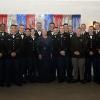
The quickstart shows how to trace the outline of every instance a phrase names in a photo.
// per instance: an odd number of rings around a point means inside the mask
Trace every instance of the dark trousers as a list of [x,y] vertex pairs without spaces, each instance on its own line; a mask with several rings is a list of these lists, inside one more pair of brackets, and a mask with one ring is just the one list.
[[36,74],[35,69],[36,71],[36,59],[31,57],[24,57],[20,59],[21,71],[21,78],[22,82],[26,82],[27,80],[31,81],[35,81],[36,79]]
[[95,77],[95,81],[100,84],[100,57],[96,57],[95,61],[96,59],[96,63],[94,64],[96,64],[95,69],[96,70]]
[[54,56],[52,58],[51,71],[51,79],[54,81],[56,79],[57,75],[56,75],[57,63],[57,58],[58,57]]
[[26,58],[25,57],[21,57],[20,60],[21,73],[21,82],[26,82],[27,78],[27,70],[26,63],[29,63],[27,62],[26,62]]
[[90,56],[86,58],[85,69],[85,80],[87,81],[91,81],[92,79],[92,71],[91,70],[93,66],[93,72],[94,80],[96,80],[97,74],[96,76],[97,72],[97,69],[96,64],[97,66],[96,62],[96,58],[94,56]]
[[[71,73],[70,73],[69,69],[70,70],[69,60],[70,62],[69,57],[61,56],[57,58],[57,75],[58,81],[65,81],[66,80],[66,76],[67,76],[69,77]],[[66,74],[67,74],[68,75],[66,75]]]
[[67,80],[70,81],[73,79],[73,74],[72,76],[73,68],[72,63],[72,59],[73,58],[69,57],[68,58],[67,64],[68,62],[67,69]]
[[26,60],[27,63],[26,66],[28,70],[28,80],[33,82],[36,81],[36,59],[31,57],[27,57]]
[[18,83],[20,82],[21,70],[21,69],[19,65],[19,59],[17,58],[13,59],[9,58],[7,58],[5,62],[5,80],[7,84],[10,84],[11,82]]
[[5,59],[0,59],[0,84],[3,84],[4,82],[4,78],[5,76],[4,72],[5,66],[5,61],[4,63]]
[[41,61],[40,59],[39,62],[38,70],[39,72],[39,81],[42,82],[50,82],[51,80],[51,66],[52,66],[51,62],[51,58],[49,57],[42,57]]

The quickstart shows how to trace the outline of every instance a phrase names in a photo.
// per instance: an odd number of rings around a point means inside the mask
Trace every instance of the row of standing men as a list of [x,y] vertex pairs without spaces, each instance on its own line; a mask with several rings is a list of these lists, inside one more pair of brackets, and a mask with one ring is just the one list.
[[[59,83],[66,81],[70,83],[71,82],[79,82],[84,83],[93,81],[97,83],[100,83],[100,24],[98,23],[95,24],[95,31],[93,26],[90,26],[88,32],[86,32],[86,25],[84,24],[77,28],[76,32],[73,32],[72,27],[65,23],[64,25],[60,26],[60,28],[54,26],[54,23],[50,23],[50,29],[51,30],[47,31],[44,29],[42,29],[42,24],[38,21],[36,25],[36,30],[33,28],[29,29],[29,28],[24,29],[24,25],[20,25],[18,30],[17,25],[11,25],[10,30],[10,34],[6,33],[5,30],[5,25],[3,24],[0,25],[0,86],[5,86],[3,85],[9,86],[13,83],[19,86],[22,86],[22,84],[28,82],[26,81],[35,82],[51,82],[57,79]],[[92,74],[91,72],[91,67],[93,70]]]

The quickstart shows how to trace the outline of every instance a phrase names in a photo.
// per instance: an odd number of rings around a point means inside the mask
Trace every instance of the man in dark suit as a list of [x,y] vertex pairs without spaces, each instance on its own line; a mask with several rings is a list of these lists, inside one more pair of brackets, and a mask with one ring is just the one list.
[[64,23],[63,27],[64,25],[64,32],[67,33],[68,33],[69,29],[67,28],[69,28],[67,23]]
[[51,36],[55,33],[53,31],[55,27],[55,25],[52,21],[49,25],[49,29],[47,33],[48,33],[48,36]]
[[86,30],[86,24],[81,24],[81,35],[85,36],[86,37],[88,33]]
[[5,75],[5,61],[6,57],[5,59],[6,52],[5,43],[5,39],[8,34],[8,33],[5,32],[5,24],[0,24],[0,86],[4,86],[4,83],[5,79],[4,81]]
[[70,24],[68,27],[68,32],[70,36],[70,39],[74,34],[75,36],[75,31],[74,33],[72,26]]
[[10,33],[11,34],[7,35],[6,40],[6,50],[7,54],[6,57],[6,61],[5,65],[6,63],[5,68],[6,66],[5,70],[6,69],[5,73],[6,75],[5,74],[6,80],[6,82],[7,86],[11,86],[11,81],[12,81],[17,85],[21,86],[22,85],[21,82],[20,78],[21,72],[21,70],[19,65],[20,51],[20,50],[22,46],[22,39],[20,35],[18,34],[17,33],[17,26],[15,25],[11,25],[10,29]]
[[35,35],[36,37],[40,37],[42,34],[41,30],[42,32],[42,23],[41,22],[37,22],[36,25]]
[[[26,82],[26,78],[24,74],[25,66],[25,60],[24,55],[25,55],[23,51],[24,49],[22,44],[22,46],[20,52],[19,65],[20,63],[21,73],[21,77],[20,78],[22,83],[25,83]],[[20,24],[18,31],[17,35],[18,33],[21,37],[22,39],[22,43],[23,45],[23,40],[25,36],[25,26],[22,24]]]
[[[5,36],[9,34],[5,31],[6,25],[2,23],[1,25],[0,23],[0,33],[1,31],[2,35],[5,35]],[[3,33],[4,33],[5,34],[3,34]]]
[[89,26],[89,28],[86,41],[86,59],[85,72],[85,78],[86,82],[91,82],[92,80],[92,75],[91,71],[92,73],[91,69],[92,71],[92,65],[93,67],[93,75],[95,79],[96,75],[96,69],[95,71],[96,67],[96,61],[95,63],[96,54],[96,33],[95,35],[93,26]]
[[58,47],[57,36],[59,31],[58,27],[55,27],[53,30],[53,34],[52,35],[48,35],[52,38],[53,44],[53,49],[52,60],[52,64],[51,68],[52,68],[51,72],[52,80],[55,80],[57,76],[56,74],[57,64],[57,45]]
[[24,69],[23,67],[23,73],[25,80],[27,80],[31,82],[35,81],[35,58],[34,60],[35,56],[35,51],[34,44],[34,40],[31,35],[31,31],[27,29],[26,30],[25,35],[23,39],[23,46],[22,46],[24,57],[24,67],[23,65]]
[[96,60],[95,58],[96,62],[96,75],[94,76],[96,76],[94,80],[95,80],[95,82],[100,84],[100,23],[98,22],[95,23],[95,27],[96,41]]
[[37,43],[36,45],[38,37],[35,36],[35,29],[33,27],[31,30],[31,37],[33,40],[33,54],[32,58],[34,62],[33,61],[34,70],[34,74],[35,72],[33,80],[35,82],[39,81],[38,80],[39,75],[38,70],[38,60],[37,57],[38,59],[37,55],[36,48]]
[[[72,59],[71,55],[71,51],[70,49],[70,54],[69,58],[70,62],[69,64],[70,64],[68,68],[67,83],[68,82],[69,83],[73,82],[73,74],[72,76],[73,72]],[[66,33],[67,37],[69,37],[71,43],[71,39],[75,34],[75,32],[73,32],[73,29],[71,25],[68,25],[68,27],[67,31],[68,29],[67,34],[66,31],[64,32]],[[71,45],[71,44],[70,43],[70,45]]]
[[68,73],[69,69],[68,71],[69,65],[69,53],[70,55],[69,46],[70,46],[69,41],[69,37],[67,37],[67,36],[64,32],[64,26],[61,26],[60,29],[60,31],[57,37],[58,44],[57,45],[58,49],[57,47],[57,74],[58,82],[63,82],[67,79],[66,76],[67,74],[68,76]]
[[18,30],[18,34],[20,34],[22,39],[24,38],[25,34],[25,26],[22,24],[21,23]]
[[73,79],[76,80],[74,82],[80,81],[82,83],[86,82],[84,80],[85,63],[85,52],[86,48],[85,41],[83,35],[81,35],[81,28],[79,28],[81,27],[77,28],[76,34],[71,38],[71,46],[70,44],[71,48],[70,46],[71,50],[72,61],[73,69],[73,73],[74,71],[73,75]]

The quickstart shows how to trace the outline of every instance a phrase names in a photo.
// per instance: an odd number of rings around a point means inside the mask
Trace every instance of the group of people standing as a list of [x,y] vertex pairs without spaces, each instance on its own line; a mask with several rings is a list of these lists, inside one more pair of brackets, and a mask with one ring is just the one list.
[[10,27],[10,33],[5,32],[5,24],[0,24],[0,86],[4,86],[5,85],[8,87],[12,85],[13,84],[20,86],[25,83],[28,82],[35,82],[46,83],[51,82],[56,80],[60,83],[65,82],[65,81],[69,83],[74,83],[78,82],[85,83],[93,81],[99,84],[100,84],[100,23],[96,22],[95,27],[91,26],[90,25],[87,32],[86,30],[86,26],[85,24],[81,24],[81,26],[77,28],[75,32],[73,32],[73,30],[72,26],[71,26],[66,23],[63,25],[59,27],[55,27],[55,23],[50,23],[49,26],[49,30],[47,31],[46,29],[42,29],[42,25],[41,22],[37,22],[36,25],[36,29],[32,28],[30,29],[21,24],[19,27],[16,25],[12,24]]

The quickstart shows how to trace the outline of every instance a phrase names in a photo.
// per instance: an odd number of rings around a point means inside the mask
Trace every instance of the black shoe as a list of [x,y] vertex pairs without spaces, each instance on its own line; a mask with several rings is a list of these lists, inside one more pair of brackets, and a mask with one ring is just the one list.
[[100,81],[97,81],[94,83],[99,84],[100,84]]
[[22,86],[22,83],[21,82],[17,82],[16,85],[18,86]]
[[18,86],[22,86],[22,84],[20,83],[18,84],[16,85]]
[[4,84],[2,83],[0,83],[0,87],[4,87]]
[[8,83],[7,82],[6,87],[11,87],[11,85],[12,84]]
[[86,80],[85,79],[86,83],[90,83],[92,81],[90,80]]
[[26,84],[27,83],[27,79],[23,79],[22,78],[21,83]]
[[76,79],[74,79],[73,78],[72,83],[76,83],[80,81]]
[[73,81],[74,80],[71,79],[67,80],[67,83],[73,83]]
[[84,80],[80,80],[81,83],[84,84],[87,82]]
[[66,80],[58,80],[58,83],[62,83]]

